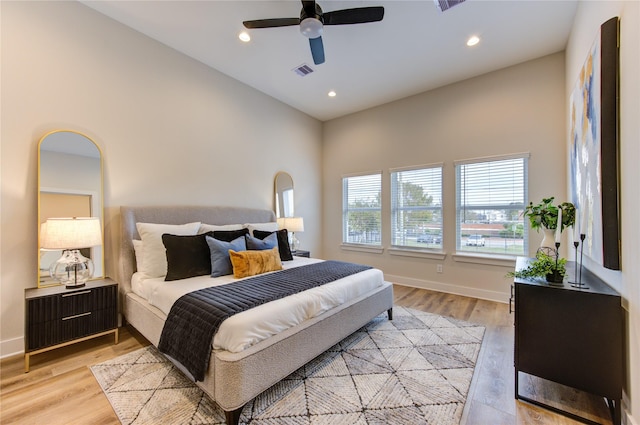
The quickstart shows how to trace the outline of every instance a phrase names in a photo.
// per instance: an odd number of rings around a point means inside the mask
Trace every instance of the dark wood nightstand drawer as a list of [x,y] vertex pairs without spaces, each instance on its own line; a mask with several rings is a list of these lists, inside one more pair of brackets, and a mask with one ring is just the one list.
[[86,287],[70,290],[62,286],[25,290],[25,370],[29,371],[29,355],[35,354],[75,342],[109,333],[114,333],[116,344],[118,337],[117,325],[118,303],[118,284],[108,279],[87,282]]
[[91,311],[54,320],[31,324],[29,324],[26,341],[26,351],[32,351],[70,341],[117,327],[117,309],[113,307],[108,309]]
[[297,251],[292,251],[292,255],[294,256],[310,258],[310,251],[300,250],[295,250]]
[[62,319],[70,316],[74,316],[95,310],[103,310],[107,308],[113,308],[117,300],[117,285],[102,287],[76,291],[60,295],[62,303]]
[[78,315],[95,310],[100,310],[114,307],[117,302],[117,284],[103,287],[83,289],[70,291],[63,293],[27,298],[27,319],[30,324],[35,324]]

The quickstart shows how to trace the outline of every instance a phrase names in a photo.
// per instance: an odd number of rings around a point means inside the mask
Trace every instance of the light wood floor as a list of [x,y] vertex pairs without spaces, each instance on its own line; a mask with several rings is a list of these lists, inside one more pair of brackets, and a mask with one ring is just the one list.
[[[133,329],[126,327],[120,329],[120,343],[114,346],[112,336],[105,336],[31,357],[31,372],[24,373],[23,356],[4,359],[0,364],[0,424],[45,424],[49,425],[92,424],[119,424],[115,414],[88,367],[148,345],[148,341]],[[566,425],[579,423],[565,417],[514,399],[513,346],[513,315],[509,314],[507,305],[464,297],[395,285],[395,304],[485,325],[486,330],[462,423],[468,425],[528,424],[549,424]],[[605,404],[601,399],[533,378],[520,377],[521,392],[543,401],[560,400],[557,406],[604,424],[611,424]]]

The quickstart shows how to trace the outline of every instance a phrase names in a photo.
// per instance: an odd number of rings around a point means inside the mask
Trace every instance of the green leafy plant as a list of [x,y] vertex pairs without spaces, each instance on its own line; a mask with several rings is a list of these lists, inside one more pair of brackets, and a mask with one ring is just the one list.
[[572,203],[564,202],[557,206],[553,205],[554,197],[543,198],[541,202],[535,205],[531,202],[524,210],[524,214],[529,220],[532,229],[538,231],[542,227],[553,230],[557,229],[558,221],[558,210],[562,208],[562,215],[561,232],[564,228],[573,226],[575,223],[575,207]]
[[531,278],[544,277],[551,282],[561,282],[566,273],[566,264],[567,260],[563,258],[559,258],[556,263],[556,256],[551,256],[540,250],[536,254],[536,259],[529,263],[527,267],[517,271],[508,272],[507,276],[527,279]]

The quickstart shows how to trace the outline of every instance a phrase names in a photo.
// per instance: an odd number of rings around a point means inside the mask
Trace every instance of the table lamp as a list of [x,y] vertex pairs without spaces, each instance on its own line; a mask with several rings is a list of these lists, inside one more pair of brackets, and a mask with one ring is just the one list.
[[299,242],[295,236],[295,232],[304,232],[304,223],[302,217],[285,217],[277,219],[279,229],[285,229],[291,233],[291,250],[295,251],[299,249]]
[[51,277],[63,284],[70,289],[82,287],[93,276],[94,266],[93,261],[80,253],[79,249],[102,245],[102,233],[99,219],[91,217],[74,217],[72,218],[49,218],[41,228],[40,245],[42,249],[63,250],[62,255],[56,262],[52,263],[49,270]]

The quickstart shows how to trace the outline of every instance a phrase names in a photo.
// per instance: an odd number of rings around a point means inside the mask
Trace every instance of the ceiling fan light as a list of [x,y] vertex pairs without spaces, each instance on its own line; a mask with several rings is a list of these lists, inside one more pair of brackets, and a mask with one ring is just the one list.
[[301,34],[310,39],[314,39],[320,37],[323,31],[323,25],[321,21],[317,19],[313,18],[306,18],[300,22],[300,30]]

